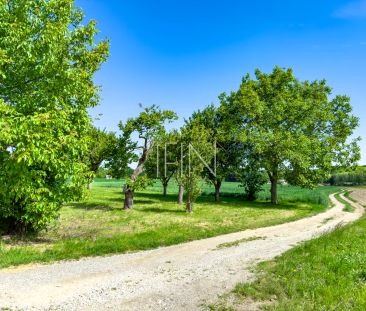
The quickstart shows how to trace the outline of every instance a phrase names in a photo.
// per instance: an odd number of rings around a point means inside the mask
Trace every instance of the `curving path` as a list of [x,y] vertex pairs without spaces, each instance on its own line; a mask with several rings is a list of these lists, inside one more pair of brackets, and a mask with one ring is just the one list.
[[[6,308],[17,310],[156,310],[200,310],[202,305],[216,300],[217,295],[233,288],[236,283],[253,279],[250,269],[254,263],[275,257],[302,241],[310,239],[336,227],[354,221],[363,214],[363,206],[349,201],[356,209],[351,213],[342,211],[343,206],[331,195],[331,199],[334,204],[332,208],[320,214],[292,222],[274,226],[249,230],[148,251],[104,257],[88,258],[76,261],[65,261],[47,265],[36,265],[0,270],[0,308]],[[240,243],[239,245],[217,249],[218,245],[243,239],[249,237],[262,237],[255,240]],[[355,190],[355,197],[364,198],[366,203],[366,190]]]

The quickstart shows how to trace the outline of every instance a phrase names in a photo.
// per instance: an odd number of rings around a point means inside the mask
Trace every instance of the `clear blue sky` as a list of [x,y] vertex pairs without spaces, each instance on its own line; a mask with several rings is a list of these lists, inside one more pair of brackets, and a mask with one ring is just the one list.
[[218,102],[217,97],[222,91],[237,90],[242,76],[256,68],[269,72],[276,65],[293,68],[298,79],[326,79],[336,94],[350,95],[354,108],[354,112],[360,119],[361,125],[356,134],[365,138],[361,143],[362,153],[361,163],[366,164],[366,79],[366,1],[315,0],[279,1],[241,1],[237,0],[215,1],[202,0],[198,1],[146,0],[135,1],[125,0],[77,0],[76,4],[84,9],[86,20],[97,19],[101,37],[108,37],[111,41],[111,56],[96,77],[96,82],[102,86],[101,105],[93,110],[92,115],[103,114],[95,123],[100,127],[116,131],[118,122],[137,115],[139,111],[138,102],[147,105],[156,104],[165,109],[169,108],[177,112],[181,120],[188,117],[192,112],[209,104]]

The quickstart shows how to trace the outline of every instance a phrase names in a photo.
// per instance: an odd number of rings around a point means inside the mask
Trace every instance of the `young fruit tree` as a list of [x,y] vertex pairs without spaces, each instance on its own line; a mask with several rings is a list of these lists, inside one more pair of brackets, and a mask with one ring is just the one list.
[[95,20],[84,25],[82,12],[75,7],[72,0],[52,1],[1,1],[0,6],[0,148],[0,227],[9,232],[19,232],[34,231],[44,228],[56,215],[63,202],[78,199],[91,176],[85,158],[88,148],[88,134],[91,124],[87,109],[98,104],[98,88],[94,83],[94,74],[107,59],[109,47],[107,41],[95,42],[97,32]]
[[[186,195],[186,211],[190,214],[193,210],[193,204],[201,193],[201,187],[203,182],[202,175],[204,167],[209,167],[211,161],[214,156],[215,152],[214,146],[210,140],[211,133],[201,124],[192,124],[181,129],[183,146],[184,146],[183,155],[183,161],[179,162],[177,175],[178,174],[184,188]],[[215,169],[210,167],[213,175]]]
[[256,69],[254,80],[247,74],[243,79],[238,91],[227,95],[223,93],[221,109],[226,115],[232,131],[238,138],[247,143],[254,146],[254,153],[258,159],[260,167],[267,172],[271,185],[271,200],[272,204],[277,204],[277,184],[280,179],[284,178],[291,184],[310,188],[325,180],[334,165],[349,165],[359,160],[360,154],[357,139],[351,141],[350,137],[359,123],[358,118],[352,115],[352,108],[349,97],[337,95],[331,98],[331,88],[327,85],[325,80],[315,81],[299,81],[293,74],[292,70],[275,67],[269,75]]
[[156,105],[146,108],[140,113],[138,117],[128,119],[124,125],[121,121],[119,125],[122,135],[121,140],[127,141],[131,141],[131,135],[135,133],[138,137],[140,145],[135,141],[134,148],[140,151],[139,155],[134,159],[137,160],[137,165],[130,177],[127,180],[123,190],[125,196],[124,205],[124,209],[131,209],[133,206],[134,195],[135,191],[144,188],[148,180],[147,175],[141,176],[141,174],[144,170],[145,164],[154,148],[156,141],[165,134],[165,128],[164,126],[165,122],[171,122],[178,118],[174,112],[167,110],[161,110]]

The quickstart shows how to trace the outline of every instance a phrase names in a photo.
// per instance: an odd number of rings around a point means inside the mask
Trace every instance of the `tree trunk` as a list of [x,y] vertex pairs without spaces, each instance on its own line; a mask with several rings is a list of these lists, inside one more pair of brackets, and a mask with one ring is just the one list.
[[183,201],[184,189],[183,185],[179,185],[178,200],[178,204],[183,204]]
[[[134,170],[130,178],[130,180],[134,183],[143,171],[145,163],[147,160],[148,156],[154,146],[151,143],[149,147],[148,138],[145,137],[144,145],[142,154],[138,162],[137,166]],[[134,190],[132,187],[128,187],[126,184],[123,189],[124,195],[125,193],[124,206],[124,210],[130,209],[133,208]],[[144,137],[139,137],[142,138]]]
[[219,202],[220,200],[220,192],[221,184],[222,184],[220,180],[217,180],[215,184],[214,182],[215,190],[215,202]]
[[271,203],[273,204],[277,204],[277,178],[271,178]]
[[91,182],[87,184],[87,188],[88,190],[92,190],[92,182]]
[[186,210],[188,213],[192,213],[192,202],[189,200],[187,200],[186,205]]
[[163,183],[163,196],[166,197],[167,195],[167,190],[168,184],[167,183]]
[[127,210],[133,208],[134,192],[134,191],[128,188],[124,190],[125,197],[124,202],[124,210]]

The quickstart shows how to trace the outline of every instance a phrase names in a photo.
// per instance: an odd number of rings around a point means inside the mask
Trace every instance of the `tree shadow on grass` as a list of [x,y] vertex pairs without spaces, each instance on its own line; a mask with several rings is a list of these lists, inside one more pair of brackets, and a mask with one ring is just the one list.
[[138,209],[139,212],[150,213],[155,213],[159,214],[164,213],[170,214],[168,213],[177,214],[186,214],[186,211],[183,209],[171,209],[155,207],[145,207],[147,208],[142,207]]
[[[220,202],[215,202],[213,195],[201,195],[196,202],[198,204],[209,207],[211,206],[236,209],[251,208],[257,209],[290,210],[309,209],[309,207],[301,206],[303,204],[299,204],[288,202],[283,202],[277,205],[273,205],[269,202],[257,201],[252,202],[244,200],[243,197],[237,196],[222,196]],[[167,209],[148,206],[154,204],[161,204],[168,203],[177,204],[177,194],[168,194],[164,197],[161,193],[155,192],[146,192],[142,191],[140,192],[136,192],[134,201],[135,205],[139,205],[147,212],[152,212],[154,211],[158,213],[169,212],[175,213],[173,209]],[[110,192],[110,195],[98,199],[99,203],[93,202],[81,202],[69,203],[68,206],[75,208],[87,210],[103,210],[105,211],[118,210],[123,208],[124,195],[118,190]],[[184,208],[178,205],[177,206],[177,213],[185,213]],[[115,197],[116,193],[120,194],[120,197]],[[110,201],[114,203],[112,207]]]
[[[249,201],[245,200],[242,196],[233,195],[233,196],[228,195],[221,197],[220,202],[215,202],[213,195],[202,195],[197,199],[196,203],[201,205],[208,206],[215,206],[219,207],[221,206],[227,208],[239,209],[248,208],[262,209],[285,210],[304,209],[308,209],[308,207],[304,207],[299,204],[295,204],[291,202],[283,202],[277,205],[273,205],[269,202],[257,201]],[[136,198],[140,197],[145,198],[150,198],[156,201],[154,203],[160,202],[175,203],[177,202],[177,194],[169,194],[164,197],[161,193],[145,192],[136,192]],[[184,208],[181,208],[184,214],[185,213]],[[168,209],[167,211],[172,211]]]
[[93,203],[77,202],[75,203],[70,203],[66,205],[69,207],[78,209],[89,210],[97,210],[110,211],[120,209],[123,207],[121,203],[121,207],[117,207],[104,204],[97,203]]
[[240,209],[249,208],[258,209],[287,210],[304,209],[308,209],[308,207],[300,206],[301,202],[300,201],[298,205],[290,202],[285,202],[277,204],[279,205],[274,205],[269,202],[257,201],[247,201],[241,198],[235,197],[227,197],[221,198],[220,202],[215,202],[214,199],[208,196],[202,196],[197,199],[196,203],[205,206],[213,206],[211,205],[226,207],[224,208]]
[[146,198],[152,199],[156,201],[167,202],[176,202],[177,200],[177,195],[173,194],[168,194],[165,196],[164,197],[161,193],[147,192],[138,192],[135,194],[135,198],[138,199],[141,197]]

